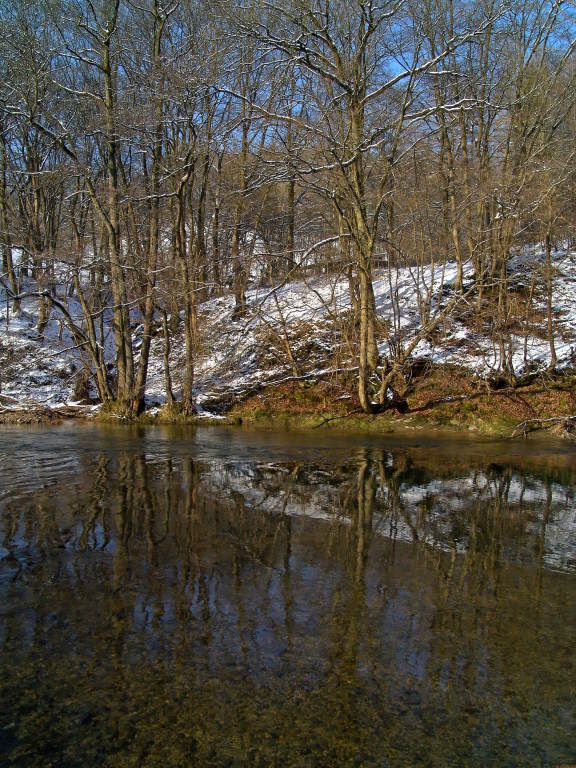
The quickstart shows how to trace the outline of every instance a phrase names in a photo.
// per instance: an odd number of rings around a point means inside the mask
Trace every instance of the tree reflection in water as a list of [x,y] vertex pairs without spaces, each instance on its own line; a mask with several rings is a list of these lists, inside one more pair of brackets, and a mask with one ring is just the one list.
[[4,499],[1,518],[1,720],[0,765],[33,766],[474,766],[553,765],[575,759],[574,644],[576,626],[574,552],[555,539],[558,520],[573,516],[573,478],[484,461],[471,466],[435,466],[416,452],[366,449],[340,464],[198,460],[183,456],[158,458],[134,451],[82,455],[82,472]]

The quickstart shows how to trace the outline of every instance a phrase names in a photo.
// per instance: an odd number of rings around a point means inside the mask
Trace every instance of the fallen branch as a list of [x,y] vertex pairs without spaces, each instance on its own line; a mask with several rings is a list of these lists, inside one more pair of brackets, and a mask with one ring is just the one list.
[[563,425],[566,431],[571,433],[576,426],[576,415],[567,415],[563,416],[552,417],[544,419],[540,418],[533,418],[527,419],[519,423],[514,429],[511,435],[512,439],[520,434],[525,438],[529,432],[559,424]]
[[42,401],[19,400],[5,395],[0,395],[0,414],[24,414],[45,416],[48,418],[55,417],[72,418],[92,411],[94,406],[77,403],[64,403],[52,406],[48,406]]
[[297,376],[289,376],[278,379],[261,382],[259,386],[262,388],[277,385],[288,382],[293,382],[309,380],[316,378],[320,379],[325,376],[334,374],[355,372],[358,371],[358,366],[352,367],[344,367],[315,370],[311,372]]
[[5,400],[9,405],[9,403],[18,404],[18,403],[17,399],[12,396],[7,395],[3,394],[0,394],[0,404],[4,404]]

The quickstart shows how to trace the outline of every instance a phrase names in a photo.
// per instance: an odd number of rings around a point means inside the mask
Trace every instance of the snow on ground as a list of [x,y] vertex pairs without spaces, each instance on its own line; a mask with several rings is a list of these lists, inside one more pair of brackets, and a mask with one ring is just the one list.
[[75,379],[81,366],[80,355],[69,332],[53,312],[42,335],[37,332],[39,303],[34,297],[23,300],[21,311],[15,315],[7,305],[5,291],[0,291],[0,394],[17,399],[20,403],[26,400],[48,404],[72,400]]
[[[199,307],[200,343],[196,368],[196,390],[199,404],[209,408],[211,400],[249,391],[259,384],[355,364],[349,341],[353,339],[354,330],[350,325],[349,285],[346,278],[315,277],[297,282],[251,288],[247,294],[247,314],[239,320],[233,320],[234,297],[222,296],[208,300]],[[73,402],[76,381],[85,364],[85,353],[78,349],[55,308],[41,336],[37,330],[39,302],[33,295],[24,299],[18,315],[8,311],[5,292],[0,290],[0,395],[50,404]],[[426,306],[432,318],[454,299],[455,263],[382,272],[375,274],[374,290],[380,329],[380,351],[387,356],[393,343],[408,346],[422,326],[421,313]],[[467,367],[482,377],[498,370],[500,350],[490,337],[489,317],[483,328],[471,327],[466,297],[457,308],[417,345],[412,354],[435,363],[450,363]],[[543,268],[544,254],[538,246],[521,250],[510,262],[510,289],[535,286],[533,308],[537,319],[515,328],[508,342],[515,372],[547,367],[551,356],[547,339]],[[561,250],[554,253],[554,283],[555,343],[559,368],[576,363],[576,252]],[[163,338],[160,333],[153,338],[147,395],[150,407],[164,402]],[[172,338],[171,366],[174,388],[178,396],[184,364],[184,343],[181,331]],[[67,305],[74,319],[82,319],[78,301],[64,295],[60,287],[58,298]],[[104,339],[106,358],[113,363],[113,347],[109,321],[107,317]],[[464,268],[464,286],[472,279],[471,267]],[[140,331],[135,322],[134,334],[137,351]],[[33,292],[33,281],[23,289]]]

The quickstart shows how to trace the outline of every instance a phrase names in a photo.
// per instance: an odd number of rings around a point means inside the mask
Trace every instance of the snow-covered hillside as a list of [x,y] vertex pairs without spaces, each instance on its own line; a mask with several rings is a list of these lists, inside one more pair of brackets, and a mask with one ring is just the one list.
[[[248,312],[241,320],[233,320],[234,300],[230,294],[205,301],[199,309],[201,339],[196,368],[196,389],[199,406],[246,392],[260,384],[339,369],[355,367],[348,281],[343,277],[312,277],[304,281],[253,287],[247,293]],[[42,336],[37,332],[39,303],[34,295],[35,285],[31,279],[23,290],[30,293],[15,316],[11,310],[4,290],[0,290],[0,392],[4,406],[31,401],[49,406],[74,402],[87,361],[70,334],[58,309],[53,308]],[[432,318],[454,301],[453,286],[457,272],[454,262],[431,268],[382,271],[375,275],[374,288],[379,324],[380,352],[389,356],[391,344],[408,346],[422,327],[422,308],[425,298]],[[490,333],[490,316],[480,327],[469,319],[471,299],[465,295],[460,302],[415,348],[411,357],[463,366],[483,377],[498,370],[500,351]],[[530,322],[517,323],[507,339],[509,357],[517,375],[528,369],[546,368],[550,360],[550,347],[546,332],[546,309],[542,274],[542,252],[534,248],[511,259],[510,291],[519,291],[534,286]],[[554,255],[554,277],[553,296],[555,344],[559,368],[572,367],[576,359],[576,252],[558,250]],[[151,405],[164,402],[163,335],[159,331],[153,340],[146,399]],[[172,338],[171,365],[175,390],[178,395],[184,352],[183,336],[180,331]],[[81,321],[81,309],[75,299],[66,296],[62,287],[57,294],[75,319]],[[106,356],[112,366],[114,353],[110,328],[107,324]],[[139,346],[137,317],[134,323],[135,350]],[[464,269],[464,286],[470,283],[471,269]]]

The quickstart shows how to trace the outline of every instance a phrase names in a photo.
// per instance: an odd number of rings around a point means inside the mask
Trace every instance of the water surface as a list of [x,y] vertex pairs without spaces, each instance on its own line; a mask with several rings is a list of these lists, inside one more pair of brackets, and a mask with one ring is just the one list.
[[547,443],[458,443],[422,437],[410,440],[204,428],[114,428],[72,425],[46,428],[0,427],[0,766],[287,766],[554,766],[576,762],[576,454],[573,448]]

